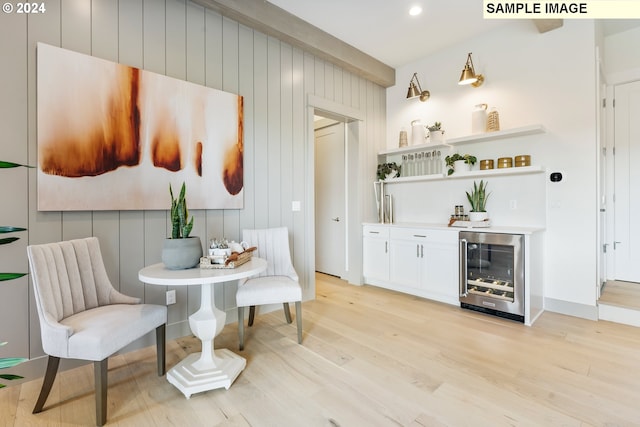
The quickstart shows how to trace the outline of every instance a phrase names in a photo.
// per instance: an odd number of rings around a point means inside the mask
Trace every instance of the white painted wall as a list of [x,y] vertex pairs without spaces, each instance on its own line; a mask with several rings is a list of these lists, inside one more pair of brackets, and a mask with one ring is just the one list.
[[607,76],[607,83],[612,84],[623,83],[640,79],[640,49],[637,48],[640,41],[640,28],[636,28],[612,35],[605,38],[604,47],[604,54],[605,72]]
[[[596,301],[596,231],[597,207],[596,203],[595,50],[595,31],[593,21],[565,20],[563,27],[541,35],[530,21],[520,21],[444,50],[397,70],[397,85],[387,89],[387,147],[397,147],[399,131],[404,127],[410,131],[410,121],[418,118],[429,124],[440,120],[449,138],[471,134],[471,110],[475,104],[486,103],[499,109],[501,130],[533,124],[543,124],[548,132],[544,134],[464,146],[458,149],[483,158],[531,154],[532,164],[546,166],[547,174],[487,180],[493,193],[487,207],[496,224],[546,225],[545,262],[545,294],[548,309],[573,314],[587,313],[593,317]],[[411,184],[397,193],[396,219],[445,222],[452,211],[455,203],[464,201],[465,182],[440,182]],[[485,84],[478,88],[457,85],[468,52],[472,52],[476,71],[485,75]],[[412,72],[417,72],[423,89],[431,91],[431,98],[427,103],[404,99]],[[559,183],[550,183],[548,172],[559,171],[565,178]],[[518,211],[508,211],[510,199],[518,199]]]

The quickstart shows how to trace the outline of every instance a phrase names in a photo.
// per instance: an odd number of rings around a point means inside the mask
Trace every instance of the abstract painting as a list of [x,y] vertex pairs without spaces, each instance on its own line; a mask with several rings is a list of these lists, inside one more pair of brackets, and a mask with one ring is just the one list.
[[188,209],[239,209],[243,207],[243,100],[241,96],[45,44],[37,43],[37,92],[38,144],[37,177],[38,211],[96,210],[150,210],[170,208],[169,185],[176,190],[186,182]]

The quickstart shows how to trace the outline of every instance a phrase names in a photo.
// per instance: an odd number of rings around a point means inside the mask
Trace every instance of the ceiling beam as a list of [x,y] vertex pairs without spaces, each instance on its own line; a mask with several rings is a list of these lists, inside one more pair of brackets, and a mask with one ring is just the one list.
[[346,70],[386,88],[395,85],[395,69],[370,56],[337,38],[280,8],[264,0],[191,0],[192,2],[213,10],[240,23],[288,43],[336,65]]

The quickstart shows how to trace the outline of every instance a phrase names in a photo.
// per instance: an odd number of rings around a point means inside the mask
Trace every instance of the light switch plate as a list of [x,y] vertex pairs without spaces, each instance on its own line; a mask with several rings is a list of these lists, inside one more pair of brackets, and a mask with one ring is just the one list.
[[300,201],[292,201],[292,211],[297,212],[301,210],[301,205]]

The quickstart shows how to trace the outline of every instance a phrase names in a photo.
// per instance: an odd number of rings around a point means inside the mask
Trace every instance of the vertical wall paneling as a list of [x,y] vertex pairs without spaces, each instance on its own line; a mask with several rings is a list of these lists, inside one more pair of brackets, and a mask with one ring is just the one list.
[[[240,238],[242,229],[284,225],[289,226],[293,259],[307,298],[314,298],[313,192],[308,191],[313,182],[308,165],[310,150],[309,127],[314,111],[308,105],[308,96],[312,95],[363,111],[367,119],[358,127],[360,134],[359,161],[362,167],[358,181],[359,188],[368,193],[375,166],[375,154],[384,144],[384,89],[289,45],[185,0],[47,0],[47,13],[35,15],[6,14],[0,33],[7,42],[0,47],[0,53],[8,66],[0,68],[0,83],[3,95],[0,99],[0,123],[4,129],[3,151],[9,160],[33,164],[37,162],[37,76],[36,43],[41,42],[238,94],[244,96],[244,210],[193,211],[196,223],[193,234],[200,236],[205,246],[210,237]],[[27,267],[24,246],[92,235],[98,236],[110,279],[123,293],[143,298],[146,302],[164,304],[166,287],[141,284],[137,277],[140,268],[160,261],[162,244],[169,231],[169,197],[167,193],[167,211],[37,212],[36,170],[16,169],[8,180],[23,183],[3,191],[16,200],[5,214],[7,221],[27,227],[20,251],[6,255],[0,247],[0,269],[8,264]],[[10,300],[12,305],[1,309],[25,326],[15,329],[0,321],[0,338],[10,342],[6,350],[20,349],[34,359],[42,355],[38,320],[28,278],[0,286],[1,305]],[[169,307],[168,337],[173,338],[189,334],[188,316],[198,308],[199,288],[178,288],[177,303]],[[235,287],[231,285],[216,291],[217,305],[228,312],[227,322],[235,321]],[[291,203],[301,201],[301,212],[292,212]],[[148,338],[136,345],[149,345],[153,340]]]
[[[297,160],[293,155],[293,148],[294,142],[292,136],[292,124],[293,105],[292,92],[293,88],[292,61],[292,46],[283,43],[280,47],[280,80],[281,84],[280,91],[280,143],[281,151],[280,160],[282,165],[289,165],[293,166]],[[293,181],[294,179],[292,167],[281,167],[281,185],[282,211],[280,223],[288,228],[291,235],[292,229],[292,219],[293,213],[291,207],[291,203],[293,199]]]
[[345,94],[349,92],[344,90],[344,85],[343,80],[346,73],[342,69],[338,67],[334,67],[334,79],[333,77],[334,85],[334,100],[338,103],[343,103],[346,105],[350,105],[345,101]]
[[[223,65],[222,74],[222,91],[239,94],[239,24],[235,21],[225,18],[222,19],[222,39],[224,42],[222,61]],[[238,209],[223,210],[223,234],[227,239],[239,241],[241,237],[239,234],[240,214]],[[236,307],[235,298],[235,294],[237,282],[225,284],[217,287],[216,291],[224,293],[221,298],[217,298],[219,308],[230,309]]]
[[[61,47],[67,49],[89,55],[91,54],[91,3],[83,0],[63,0],[61,4]],[[62,238],[66,240],[70,239],[87,237],[92,235],[92,217],[91,212],[85,211],[77,211],[75,212],[63,212],[63,233]]]
[[335,93],[334,68],[333,64],[324,62],[324,77],[325,81],[324,86],[324,93],[323,97],[330,100],[335,100]]
[[276,39],[272,37],[268,37],[267,44],[267,55],[268,59],[267,68],[268,90],[267,98],[268,111],[267,116],[268,122],[267,126],[268,164],[267,172],[269,177],[268,196],[268,223],[270,227],[280,225],[282,220],[281,216],[282,212],[282,187],[281,150],[280,95],[281,79],[280,74],[281,70],[280,57],[280,42]]
[[256,206],[255,201],[256,196],[255,179],[255,156],[254,99],[254,61],[253,30],[245,26],[239,25],[238,41],[239,49],[238,54],[239,94],[243,96],[244,112],[244,141],[243,146],[244,190],[244,208],[239,213],[239,239],[243,229],[251,229],[255,227]]
[[[92,0],[91,5],[90,25],[91,33],[91,55],[114,62],[118,62],[118,3],[108,0]],[[119,257],[119,211],[101,211],[92,213],[92,235],[98,237],[108,276],[115,287],[121,290],[119,272],[120,268]]]
[[268,169],[268,123],[269,114],[268,105],[267,56],[267,35],[255,32],[254,37],[254,157],[254,180],[253,184],[255,197],[255,228],[268,228],[269,182],[271,178]]
[[[123,293],[138,297],[144,297],[144,287],[140,285],[137,276],[138,270],[145,265],[145,230],[144,211],[121,211],[120,215],[119,241],[120,273],[120,288]],[[144,41],[143,27],[139,24],[144,21],[142,0],[118,1],[118,62],[127,65],[139,68],[144,68]]]
[[[193,83],[201,85],[206,85],[205,16],[203,7],[187,2],[186,7],[186,80]],[[194,218],[194,226],[191,235],[200,237],[203,246],[207,246],[207,218],[206,211],[202,210],[194,210],[189,212]],[[191,313],[196,311],[200,305],[200,286],[190,286],[188,289],[188,295],[187,312]],[[187,201],[189,190],[187,187]]]
[[[221,90],[223,87],[223,17],[219,14],[210,10],[205,10],[205,82],[206,86]],[[213,238],[224,237],[224,217],[223,210],[208,210],[206,213],[206,236],[202,236],[207,240]],[[219,300],[219,294],[216,294],[216,300]]]
[[[2,63],[5,73],[0,80],[0,89],[4,102],[0,102],[0,128],[2,132],[0,139],[0,160],[25,164],[29,162],[28,139],[28,109],[25,94],[27,90],[27,33],[26,29],[27,15],[3,14],[0,29],[0,58],[16,58]],[[9,343],[0,348],[0,357],[29,357],[29,334],[13,325],[29,325],[29,281],[27,276],[0,283],[0,325],[9,325],[9,327],[0,327],[0,341]],[[0,190],[3,200],[0,212],[0,225],[28,228],[28,187],[29,170],[24,168],[0,169]],[[20,239],[0,247],[0,272],[10,272],[25,273],[29,270],[25,254],[28,241],[28,230],[5,235],[1,237],[16,237]],[[13,43],[5,42],[12,39]]]
[[[223,18],[222,22],[223,26],[222,38],[224,43],[222,63],[223,62],[223,80],[222,90],[232,93],[239,93],[239,32],[238,23],[227,18]],[[224,235],[229,239],[238,240],[240,236],[238,235],[239,219],[239,211],[235,209],[224,211]]]
[[[149,71],[160,74],[166,74],[166,9],[164,1],[143,1],[142,18],[143,22],[142,29],[142,68]],[[170,207],[170,197],[167,188],[166,199],[166,210],[150,211],[143,211],[143,231],[144,237],[143,262],[141,266],[150,265],[161,261],[162,246],[170,228],[168,211]],[[144,288],[144,298],[145,302],[165,305],[166,300],[165,293],[168,287],[138,283],[138,286]],[[180,302],[186,305],[186,300]]]
[[[59,0],[53,0],[46,3],[46,13],[29,15],[26,24],[28,39],[25,47],[27,54],[27,88],[26,95],[28,111],[28,136],[29,164],[37,165],[37,128],[36,77],[37,73],[36,46],[39,41],[55,46],[59,46],[61,37],[61,6]],[[40,212],[36,211],[37,205],[36,169],[30,169],[28,182],[29,188],[29,224],[28,228],[29,244],[35,244],[58,241],[62,238],[62,214],[58,212]],[[34,300],[30,288],[29,307],[29,350],[31,358],[39,356],[43,354],[41,343],[39,323]],[[3,97],[0,102],[7,102]],[[14,60],[6,58],[7,62]],[[5,40],[13,40],[12,37]]]
[[[292,240],[291,250],[294,267],[301,278],[306,277],[306,265],[305,261],[306,247],[304,212],[307,208],[304,200],[306,179],[305,158],[306,137],[305,128],[307,113],[304,83],[304,67],[305,55],[300,49],[294,48],[292,52],[292,67],[291,78],[292,83],[291,94],[292,104],[291,121],[292,157],[293,161],[291,169],[292,177],[292,200],[301,202],[301,211],[292,213],[292,224],[291,228]],[[305,286],[309,283],[305,281],[301,285]]]

